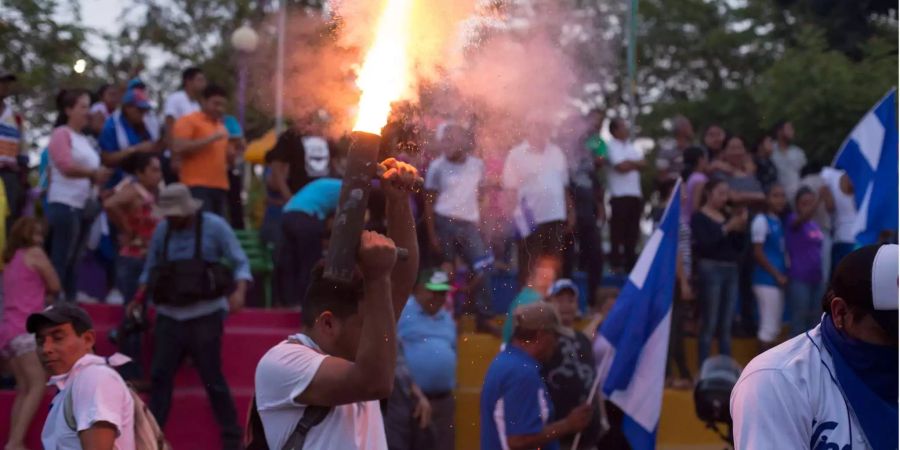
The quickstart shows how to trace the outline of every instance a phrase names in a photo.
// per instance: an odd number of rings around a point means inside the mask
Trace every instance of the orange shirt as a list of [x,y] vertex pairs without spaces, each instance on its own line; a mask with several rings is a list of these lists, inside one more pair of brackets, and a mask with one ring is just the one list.
[[[229,185],[227,175],[228,166],[227,161],[227,151],[228,141],[225,137],[187,154],[179,155],[181,165],[179,174],[180,182],[188,186],[215,188],[227,190]],[[223,122],[212,120],[200,110],[193,113],[183,116],[176,121],[173,128],[173,134],[176,139],[193,140],[202,139],[221,131],[226,132]]]

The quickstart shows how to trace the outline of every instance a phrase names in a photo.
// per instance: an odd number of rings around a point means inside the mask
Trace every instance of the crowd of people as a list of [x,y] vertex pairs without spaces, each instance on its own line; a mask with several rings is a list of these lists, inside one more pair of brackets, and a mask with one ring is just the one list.
[[[655,153],[646,153],[635,146],[628,121],[594,110],[576,132],[531,117],[510,149],[488,149],[479,144],[479,123],[469,117],[441,117],[434,129],[418,130],[415,145],[398,145],[388,126],[383,135],[384,176],[374,182],[355,281],[350,287],[326,280],[320,263],[340,196],[350,140],[326,135],[319,116],[297,119],[265,155],[265,215],[258,227],[261,239],[274,249],[274,305],[302,311],[304,330],[270,350],[259,363],[250,432],[274,449],[303,440],[312,448],[419,448],[454,449],[454,397],[459,317],[474,315],[476,330],[501,337],[504,347],[487,372],[481,396],[482,449],[550,447],[582,433],[579,449],[622,445],[608,424],[617,420],[614,408],[587,405],[597,372],[590,340],[637,258],[644,224],[657,219],[677,183],[681,181],[681,223],[670,348],[672,388],[690,388],[696,371],[685,362],[684,337],[696,332],[700,363],[710,355],[714,336],[721,354],[730,355],[732,335],[756,335],[761,352],[818,324],[830,271],[854,248],[854,187],[845,173],[808,162],[790,121],[780,122],[754,143],[710,123],[697,142],[691,120],[678,116],[671,121],[672,136],[660,139]],[[240,123],[229,114],[228,92],[207,82],[202,70],[190,67],[182,73],[182,89],[169,95],[158,114],[141,79],[101,86],[95,93],[71,88],[57,95],[58,116],[40,165],[39,197],[29,200],[29,160],[22,152],[22,123],[8,98],[15,75],[0,75],[0,213],[5,213],[0,354],[7,361],[18,388],[7,449],[23,449],[26,430],[39,405],[48,372],[62,393],[73,378],[74,426],[56,401],[43,436],[45,447],[95,440],[131,449],[132,405],[121,378],[150,391],[149,409],[160,426],[167,421],[177,369],[187,355],[199,372],[219,423],[224,449],[243,448],[242,431],[220,359],[225,314],[243,308],[253,279],[248,259],[234,232],[245,223],[240,167],[246,142]],[[77,307],[79,266],[87,248],[104,257],[111,302],[118,296],[128,309],[118,340],[120,351],[132,360],[117,365],[89,354],[94,340],[90,319]],[[141,367],[141,334],[147,329],[146,308],[152,302],[156,310],[152,367]],[[520,290],[508,305],[498,302],[498,278],[513,271]],[[102,385],[114,392],[92,398],[84,393]],[[397,246],[410,250],[407,259],[397,259]],[[789,316],[789,332],[782,332],[785,309]],[[383,418],[378,400],[389,398]],[[425,187],[413,189],[420,173]]]

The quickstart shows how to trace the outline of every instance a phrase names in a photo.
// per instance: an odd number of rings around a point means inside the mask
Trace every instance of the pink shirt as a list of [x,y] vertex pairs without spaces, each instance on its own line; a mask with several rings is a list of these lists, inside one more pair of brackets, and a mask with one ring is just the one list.
[[0,321],[0,348],[4,347],[10,341],[17,336],[26,333],[25,325],[28,315],[43,310],[45,298],[45,285],[42,278],[38,272],[27,265],[25,261],[25,255],[28,249],[19,249],[3,271],[3,288],[4,292],[2,321]]

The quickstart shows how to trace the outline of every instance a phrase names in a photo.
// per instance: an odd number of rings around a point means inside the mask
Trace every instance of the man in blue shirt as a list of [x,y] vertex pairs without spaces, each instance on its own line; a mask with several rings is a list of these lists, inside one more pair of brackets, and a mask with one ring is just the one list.
[[334,154],[331,160],[332,175],[315,179],[306,184],[289,199],[282,209],[281,224],[281,239],[275,252],[275,265],[274,284],[276,292],[275,298],[285,306],[296,306],[300,304],[310,282],[312,269],[323,256],[322,242],[326,234],[327,219],[335,213],[339,201],[345,164],[346,160],[343,154]]
[[562,326],[557,312],[553,305],[543,302],[538,302],[516,308],[513,313],[513,339],[493,361],[486,374],[481,396],[480,408],[481,424],[481,450],[533,449],[559,450],[558,437],[579,432],[587,426],[591,418],[592,411],[590,405],[581,405],[573,409],[565,418],[555,421],[547,388],[540,374],[540,364],[552,358],[556,349],[558,335],[571,336],[572,330]]
[[120,182],[123,176],[123,172],[119,167],[123,161],[133,154],[139,152],[161,152],[165,146],[160,139],[159,128],[152,115],[152,107],[142,85],[138,82],[130,86],[123,97],[121,108],[108,117],[98,138],[98,144],[101,150],[101,158],[104,165],[115,168],[115,172],[108,182],[109,187],[114,186]]
[[451,450],[455,448],[454,430],[453,426],[455,406],[453,391],[456,386],[455,374],[457,361],[456,343],[456,325],[451,315],[445,307],[447,302],[447,294],[450,288],[448,275],[444,271],[429,270],[422,272],[414,295],[408,300],[398,323],[398,337],[401,343],[407,367],[414,381],[429,400],[431,407],[435,433],[435,450]]
[[[242,427],[238,425],[236,409],[221,368],[221,341],[226,313],[243,308],[248,281],[252,280],[249,261],[231,227],[220,216],[206,212],[202,213],[200,254],[207,263],[227,260],[231,267],[236,287],[231,294],[213,299],[197,301],[183,306],[156,305],[157,316],[154,333],[155,343],[151,374],[152,388],[149,407],[160,425],[164,426],[170,409],[175,375],[184,356],[190,356],[203,382],[222,432],[223,449],[240,449]],[[158,224],[151,240],[143,272],[140,277],[140,292],[145,292],[152,270],[163,262],[163,248],[166,244],[166,257],[169,262],[194,258],[196,229],[201,202],[192,197],[186,185],[175,183],[165,187],[159,194],[158,211],[166,219]],[[129,304],[130,314],[138,302]]]

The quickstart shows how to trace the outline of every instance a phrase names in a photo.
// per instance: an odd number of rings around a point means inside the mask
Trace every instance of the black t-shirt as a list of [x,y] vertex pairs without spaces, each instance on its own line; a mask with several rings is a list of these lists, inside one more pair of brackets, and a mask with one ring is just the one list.
[[317,136],[305,135],[291,128],[280,135],[273,149],[266,154],[265,160],[267,164],[276,161],[285,163],[289,165],[288,178],[287,183],[292,193],[294,193],[314,179],[331,175],[330,156],[330,148],[332,144],[323,137]]
[[[550,361],[542,365],[541,374],[548,388],[549,394],[554,407],[556,420],[563,419],[576,407],[586,402],[596,375],[596,369],[591,342],[582,332],[576,332],[574,337],[559,336],[556,352]],[[600,429],[600,413],[596,408],[594,415],[589,425],[583,432],[579,448],[590,448],[598,441]],[[571,442],[575,435],[560,437],[562,442]]]

